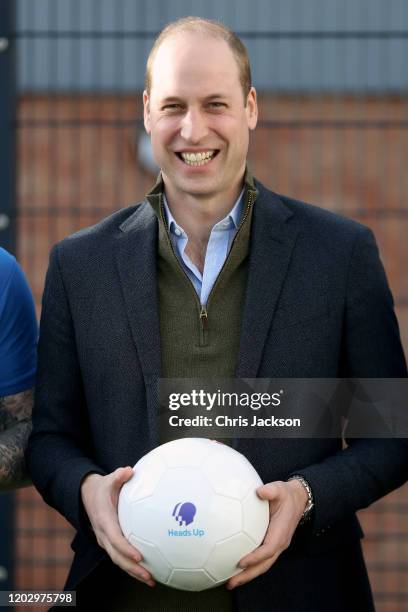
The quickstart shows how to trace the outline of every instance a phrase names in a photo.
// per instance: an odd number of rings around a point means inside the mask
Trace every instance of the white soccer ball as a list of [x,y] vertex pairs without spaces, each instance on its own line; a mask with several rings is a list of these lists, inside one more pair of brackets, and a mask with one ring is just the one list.
[[134,467],[134,475],[121,489],[118,506],[119,522],[124,535],[144,556],[141,565],[147,569],[156,580],[170,587],[190,591],[198,591],[218,586],[242,570],[236,566],[242,557],[259,546],[263,541],[269,521],[269,503],[257,496],[256,489],[263,484],[255,469],[243,455],[226,445],[203,438],[184,438],[161,445],[140,459]]

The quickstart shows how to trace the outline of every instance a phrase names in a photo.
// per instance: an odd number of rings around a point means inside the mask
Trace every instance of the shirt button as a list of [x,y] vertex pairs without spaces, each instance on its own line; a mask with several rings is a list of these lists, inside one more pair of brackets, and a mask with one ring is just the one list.
[[181,236],[182,233],[180,229],[176,227],[174,230],[174,232],[176,235],[177,236]]

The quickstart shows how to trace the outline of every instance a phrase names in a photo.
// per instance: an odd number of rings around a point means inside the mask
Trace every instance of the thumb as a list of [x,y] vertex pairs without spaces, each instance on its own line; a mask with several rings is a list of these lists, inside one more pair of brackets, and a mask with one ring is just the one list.
[[133,470],[134,469],[129,466],[125,467],[117,468],[113,474],[114,476],[114,483],[113,481],[114,486],[118,487],[119,488],[133,476]]
[[279,487],[274,483],[268,483],[255,490],[259,498],[262,499],[271,501],[278,498],[280,494],[279,491]]

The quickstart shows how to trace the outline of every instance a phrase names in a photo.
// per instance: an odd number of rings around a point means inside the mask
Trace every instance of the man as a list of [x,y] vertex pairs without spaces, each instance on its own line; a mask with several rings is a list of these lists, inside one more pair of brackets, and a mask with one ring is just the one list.
[[33,300],[27,282],[21,269],[13,256],[0,247],[0,491],[28,483],[25,467],[24,452],[31,429],[31,416],[36,365],[37,324]]
[[257,97],[251,82],[248,59],[241,41],[222,25],[196,18],[187,18],[168,26],[159,36],[148,59],[143,117],[162,176],[144,203],[116,213],[96,226],[66,239],[53,249],[45,289],[40,338],[38,390],[28,457],[33,480],[47,502],[59,510],[79,530],[72,545],[76,553],[66,588],[77,588],[79,605],[91,606],[98,592],[104,605],[116,610],[252,610],[361,612],[374,609],[360,546],[361,531],[354,513],[405,482],[408,450],[401,442],[389,440],[351,440],[344,452],[339,440],[239,440],[236,447],[248,457],[266,484],[257,494],[270,501],[270,525],[263,545],[240,561],[244,570],[223,586],[208,592],[187,594],[158,585],[140,564],[141,554],[122,537],[117,518],[117,501],[120,488],[132,475],[131,465],[161,441],[157,425],[158,377],[238,376],[243,377],[404,377],[406,369],[391,297],[371,231],[355,223],[269,191],[246,172],[249,133],[257,123]]

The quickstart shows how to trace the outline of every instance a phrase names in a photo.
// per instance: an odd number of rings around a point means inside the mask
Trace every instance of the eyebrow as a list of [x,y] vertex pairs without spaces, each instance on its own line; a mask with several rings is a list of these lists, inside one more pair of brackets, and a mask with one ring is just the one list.
[[216,94],[211,94],[211,95],[206,97],[204,100],[209,100],[217,98],[217,99],[222,98],[224,98],[223,99],[227,97],[227,95],[222,93],[214,93]]
[[[203,98],[203,102],[215,99],[226,99],[228,95],[220,93],[219,93],[210,94],[210,95]],[[183,99],[175,96],[169,96],[161,100],[161,104],[175,102],[183,102]]]

